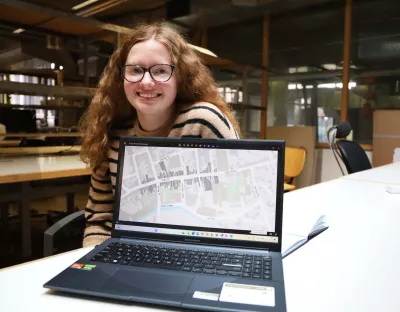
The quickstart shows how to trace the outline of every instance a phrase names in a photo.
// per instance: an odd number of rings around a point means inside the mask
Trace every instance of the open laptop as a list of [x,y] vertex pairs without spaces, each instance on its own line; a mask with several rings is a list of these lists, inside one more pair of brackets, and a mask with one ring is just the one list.
[[121,137],[113,222],[111,238],[101,244],[46,283],[44,287],[59,291],[179,307],[215,311],[286,311],[281,249],[284,172],[284,141],[245,140],[227,140]]

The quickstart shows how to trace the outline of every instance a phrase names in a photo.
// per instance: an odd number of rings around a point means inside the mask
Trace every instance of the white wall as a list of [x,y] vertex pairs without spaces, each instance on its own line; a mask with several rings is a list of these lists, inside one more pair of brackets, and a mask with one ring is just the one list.
[[[316,149],[316,153],[315,160],[317,161],[316,172],[316,177],[315,181],[318,183],[328,181],[343,176],[340,170],[332,152],[330,149]],[[372,164],[372,151],[366,151],[367,155]],[[342,167],[346,174],[346,169],[343,163]]]

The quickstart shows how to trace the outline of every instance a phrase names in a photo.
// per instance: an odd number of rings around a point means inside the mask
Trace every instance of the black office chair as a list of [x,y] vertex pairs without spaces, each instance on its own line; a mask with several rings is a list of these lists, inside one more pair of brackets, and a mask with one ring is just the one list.
[[81,248],[82,244],[85,226],[85,221],[84,210],[81,210],[68,215],[52,225],[51,227],[46,230],[44,234],[44,238],[43,253],[45,257],[75,249]]
[[345,164],[348,174],[350,174],[365,170],[371,169],[372,167],[367,155],[362,147],[357,143],[352,141],[344,140],[340,140],[336,141],[336,146],[337,146],[344,164]]
[[[352,130],[348,122],[340,121],[337,126],[335,126],[329,129],[327,135],[329,144],[340,169],[343,175],[345,174],[338,159],[339,157],[345,165],[347,170],[348,174],[350,174],[369,169],[373,168],[372,167],[367,155],[361,146],[357,143],[352,141],[344,140],[349,134]],[[339,139],[334,143],[335,138]]]

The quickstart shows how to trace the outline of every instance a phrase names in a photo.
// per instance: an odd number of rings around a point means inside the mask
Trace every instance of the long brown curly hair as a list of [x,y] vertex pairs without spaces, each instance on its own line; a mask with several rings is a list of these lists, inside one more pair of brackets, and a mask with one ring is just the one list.
[[217,92],[217,85],[208,68],[204,65],[194,49],[190,46],[176,27],[166,22],[157,22],[150,24],[140,24],[125,38],[120,46],[112,55],[100,79],[97,90],[89,107],[82,117],[79,123],[79,129],[82,134],[80,155],[82,160],[93,168],[99,166],[101,162],[107,159],[107,154],[110,144],[111,129],[123,120],[134,120],[137,114],[134,108],[128,101],[124,92],[121,70],[132,47],[137,43],[153,39],[166,45],[172,57],[173,65],[175,65],[178,82],[178,88],[175,103],[178,109],[184,105],[199,102],[208,102],[214,104],[224,113],[238,133],[240,132],[237,120],[232,109]]

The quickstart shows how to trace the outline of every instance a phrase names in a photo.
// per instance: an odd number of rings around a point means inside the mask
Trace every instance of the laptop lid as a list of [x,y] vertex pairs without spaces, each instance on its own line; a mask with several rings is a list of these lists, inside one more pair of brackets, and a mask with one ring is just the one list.
[[248,140],[216,140],[189,138],[161,138],[121,137],[116,187],[112,236],[224,246],[239,246],[281,252],[285,141]]

